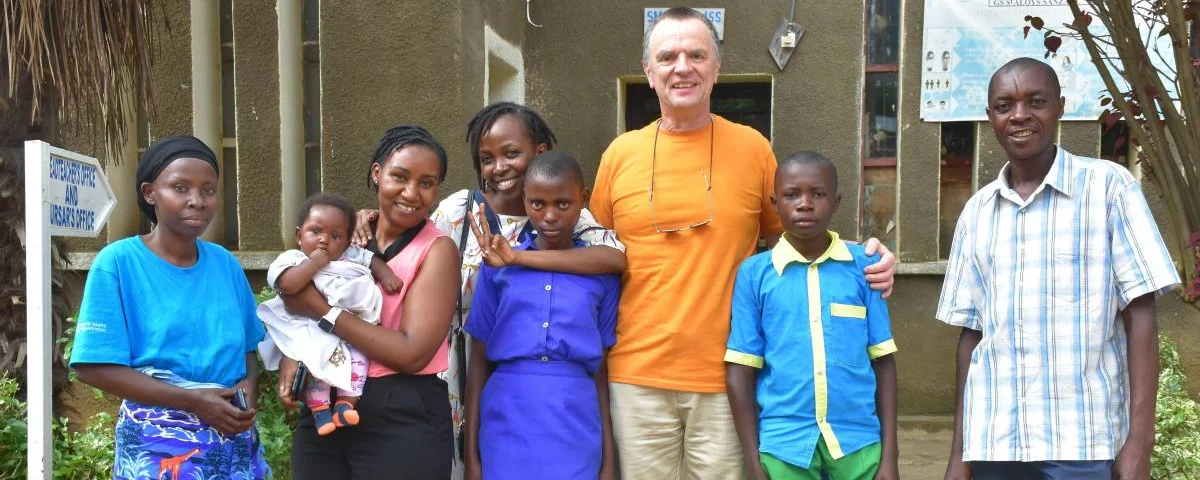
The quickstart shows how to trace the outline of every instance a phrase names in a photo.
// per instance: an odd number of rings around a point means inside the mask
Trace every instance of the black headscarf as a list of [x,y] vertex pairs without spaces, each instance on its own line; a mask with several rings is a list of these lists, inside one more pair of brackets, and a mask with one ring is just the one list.
[[208,163],[219,173],[215,155],[207,145],[195,137],[189,136],[170,136],[162,139],[149,146],[141,156],[136,173],[135,187],[139,210],[152,222],[157,223],[154,207],[147,202],[142,194],[141,185],[145,183],[153,183],[159,175],[173,160],[181,158],[194,158],[202,160]]

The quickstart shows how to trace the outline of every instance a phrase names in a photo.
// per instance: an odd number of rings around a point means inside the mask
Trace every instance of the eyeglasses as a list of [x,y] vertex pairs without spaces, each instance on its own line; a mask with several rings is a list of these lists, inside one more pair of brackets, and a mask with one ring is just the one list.
[[701,171],[705,191],[708,214],[707,219],[683,227],[671,228],[662,228],[657,221],[654,205],[655,173],[657,147],[657,141],[661,120],[656,121],[656,130],[653,143],[651,180],[648,188],[649,206],[653,224],[657,233],[673,233],[702,227],[712,222],[712,196],[711,192],[712,186],[711,179],[713,162],[715,118],[710,118],[710,160],[708,173]]

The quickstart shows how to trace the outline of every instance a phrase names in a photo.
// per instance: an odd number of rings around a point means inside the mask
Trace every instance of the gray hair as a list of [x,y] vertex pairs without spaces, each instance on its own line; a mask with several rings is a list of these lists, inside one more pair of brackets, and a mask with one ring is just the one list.
[[657,17],[644,34],[643,43],[643,51],[642,60],[645,64],[649,62],[649,45],[651,36],[658,24],[665,19],[678,20],[696,19],[700,21],[706,26],[710,33],[715,50],[716,57],[720,60],[722,47],[718,35],[717,31],[713,22],[700,12],[690,7],[674,7],[665,11]]

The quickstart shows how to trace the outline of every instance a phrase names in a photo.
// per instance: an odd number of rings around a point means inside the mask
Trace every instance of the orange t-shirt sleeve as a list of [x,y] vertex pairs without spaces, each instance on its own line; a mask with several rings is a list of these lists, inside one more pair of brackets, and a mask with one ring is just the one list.
[[771,202],[771,198],[774,193],[774,179],[777,168],[777,160],[772,150],[768,149],[764,158],[764,165],[762,205],[760,216],[760,229],[763,236],[772,236],[781,234],[783,230],[782,224]]
[[611,200],[612,176],[613,163],[611,147],[602,156],[597,172],[595,184],[590,196],[589,209],[598,224],[609,230],[614,230],[613,210]]

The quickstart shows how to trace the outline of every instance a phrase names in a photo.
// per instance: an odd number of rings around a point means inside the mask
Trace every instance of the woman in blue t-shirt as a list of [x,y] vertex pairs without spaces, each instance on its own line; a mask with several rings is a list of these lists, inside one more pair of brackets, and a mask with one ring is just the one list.
[[199,239],[219,208],[217,164],[213,152],[194,136],[167,137],[150,146],[141,157],[136,175],[139,208],[155,226],[150,233],[113,242],[98,253],[87,277],[70,364],[80,380],[123,399],[116,426],[114,479],[264,478],[270,475],[254,425],[258,367],[254,351],[265,332],[255,313],[253,292],[237,260],[222,247]]

